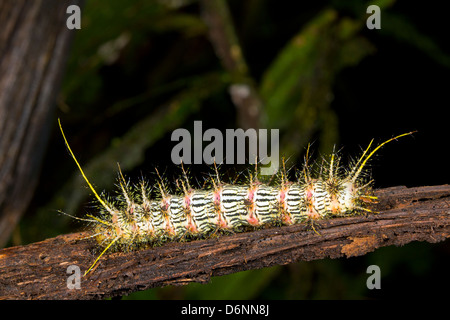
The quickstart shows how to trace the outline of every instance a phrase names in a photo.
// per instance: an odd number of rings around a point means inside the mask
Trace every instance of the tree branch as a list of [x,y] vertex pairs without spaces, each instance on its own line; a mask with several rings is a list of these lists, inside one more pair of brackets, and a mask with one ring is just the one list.
[[192,282],[207,283],[212,276],[224,275],[240,271],[290,263],[301,260],[306,261],[328,258],[349,257],[363,255],[380,247],[392,245],[403,245],[413,241],[440,242],[450,237],[450,185],[411,188],[397,187],[378,190],[376,194],[381,199],[376,208],[380,214],[332,219],[320,222],[320,236],[303,224],[277,227],[216,238],[182,243],[169,243],[160,247],[125,253],[114,253],[104,256],[95,270],[85,277],[81,277],[80,289],[67,289],[67,268],[71,265],[79,266],[83,274],[97,256],[93,251],[95,244],[92,240],[82,239],[89,235],[85,232],[63,235],[28,245],[8,248],[0,250],[0,299],[96,299],[127,294],[136,291],[167,285],[183,285]]
[[0,2],[0,19],[2,26],[0,30],[0,195],[0,247],[5,246],[13,231],[29,204],[37,185],[40,171],[54,118],[55,102],[60,86],[69,52],[71,40],[75,32],[66,28],[67,10],[68,5],[82,5],[82,0],[66,1],[57,0],[45,1],[5,0]]
[[202,15],[203,19],[208,27],[208,33],[212,45],[225,70],[230,74],[232,83],[229,90],[233,104],[236,106],[238,127],[246,130],[250,128],[258,129],[260,126],[260,122],[262,101],[257,89],[254,81],[249,73],[249,69],[244,57],[241,46],[239,42],[231,15],[226,0],[201,0]]

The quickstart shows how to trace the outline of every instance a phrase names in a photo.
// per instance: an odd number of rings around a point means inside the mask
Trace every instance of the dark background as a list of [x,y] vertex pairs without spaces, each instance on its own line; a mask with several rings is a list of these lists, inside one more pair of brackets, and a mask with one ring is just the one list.
[[[378,143],[403,132],[418,131],[411,137],[405,137],[384,147],[370,164],[376,188],[401,185],[412,186],[448,184],[448,122],[450,59],[446,11],[439,2],[381,1],[381,30],[368,30],[365,26],[367,4],[361,1],[323,1],[307,2],[266,0],[226,1],[248,71],[237,76],[225,68],[216,54],[201,15],[201,3],[192,0],[180,1],[107,1],[87,1],[82,10],[82,29],[77,31],[58,104],[54,128],[36,194],[10,245],[28,243],[84,227],[71,219],[58,214],[56,209],[80,216],[92,211],[92,199],[66,149],[56,124],[59,116],[74,152],[96,188],[114,194],[118,161],[127,176],[133,181],[145,176],[153,179],[154,167],[162,168],[169,180],[180,175],[180,169],[171,163],[170,153],[175,143],[170,140],[171,132],[177,128],[193,129],[193,120],[203,120],[203,128],[238,128],[238,112],[228,93],[229,85],[241,78],[253,84],[262,102],[260,128],[280,128],[281,154],[290,158],[295,168],[301,168],[305,147],[309,141],[316,155],[329,153],[334,143],[341,148],[344,159],[357,157],[372,138]],[[448,287],[449,241],[440,244],[412,243],[400,248],[390,247],[380,249],[363,257],[298,263],[214,278],[211,284],[161,288],[134,294],[130,298],[314,299],[319,298],[432,298]],[[368,290],[366,268],[373,263],[381,267],[381,290]],[[209,168],[190,165],[191,177],[200,181]],[[270,99],[280,92],[287,92],[278,104]],[[105,50],[118,38],[125,39],[122,46],[116,40],[116,49]],[[224,176],[233,175],[234,169],[222,166]],[[140,122],[153,119],[153,126],[138,127]],[[301,36],[301,42],[292,42],[296,36]]]

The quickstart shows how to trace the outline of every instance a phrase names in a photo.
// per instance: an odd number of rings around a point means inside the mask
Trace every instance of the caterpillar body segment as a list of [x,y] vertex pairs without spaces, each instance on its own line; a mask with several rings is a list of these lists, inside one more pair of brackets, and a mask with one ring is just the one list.
[[349,168],[339,167],[339,156],[333,152],[329,161],[329,166],[321,168],[316,175],[310,167],[307,154],[303,169],[298,173],[296,181],[288,181],[285,168],[280,172],[281,182],[277,185],[268,185],[251,178],[249,183],[239,185],[222,183],[216,170],[216,178],[211,178],[212,185],[205,189],[192,189],[183,167],[184,181],[180,181],[182,193],[173,195],[168,192],[162,179],[158,172],[159,180],[153,184],[160,195],[151,199],[147,181],[130,187],[119,169],[120,175],[119,180],[120,194],[114,202],[110,202],[98,195],[81,168],[69,145],[59,122],[60,129],[69,152],[76,163],[83,177],[101,205],[100,217],[89,215],[89,220],[95,224],[93,232],[97,241],[104,249],[85,274],[91,270],[103,254],[109,250],[134,250],[141,247],[158,245],[170,241],[182,241],[206,238],[218,234],[240,232],[270,226],[278,226],[317,221],[337,216],[345,216],[364,211],[371,211],[369,206],[376,200],[371,187],[373,181],[368,182],[362,173],[369,160],[377,150],[387,143],[401,137],[412,134],[412,132],[400,135],[386,141],[371,150],[372,141],[355,164]]

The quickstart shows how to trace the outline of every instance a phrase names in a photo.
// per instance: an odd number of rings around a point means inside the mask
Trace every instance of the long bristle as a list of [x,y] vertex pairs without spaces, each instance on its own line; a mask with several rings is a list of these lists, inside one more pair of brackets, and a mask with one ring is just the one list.
[[71,149],[69,144],[66,138],[61,124],[60,119],[58,119],[58,121],[59,127],[66,145],[70,154],[75,162],[84,179],[95,196],[102,206],[111,214],[113,214],[113,211],[104,201],[98,194],[86,176],[75,156]]
[[350,178],[352,182],[355,182],[365,166],[370,158],[382,147],[386,144],[401,137],[411,135],[417,131],[413,131],[396,136],[383,142],[379,145],[367,155],[367,156],[363,161],[364,156],[367,152],[371,146],[372,142],[370,143],[368,147],[364,152],[362,156],[358,161],[359,162],[355,165],[355,169],[361,161],[362,160],[362,163],[361,164],[356,171],[352,174],[350,174]]

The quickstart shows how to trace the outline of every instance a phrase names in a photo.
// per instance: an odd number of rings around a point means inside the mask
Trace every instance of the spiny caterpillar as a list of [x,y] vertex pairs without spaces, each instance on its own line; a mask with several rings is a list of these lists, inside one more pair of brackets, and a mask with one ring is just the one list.
[[126,182],[119,168],[119,177],[120,193],[114,203],[100,197],[86,176],[70,147],[58,119],[60,129],[68,150],[89,187],[101,205],[99,216],[88,215],[89,219],[79,219],[95,223],[93,236],[104,249],[84,275],[92,269],[100,258],[108,249],[121,250],[132,250],[139,247],[155,245],[170,241],[180,241],[204,238],[220,233],[234,233],[267,226],[280,226],[320,220],[338,216],[350,215],[365,211],[372,212],[367,206],[377,201],[372,190],[373,180],[367,181],[363,171],[369,159],[384,145],[396,139],[413,133],[405,133],[385,141],[371,150],[373,139],[359,159],[347,169],[339,166],[339,156],[334,152],[330,155],[329,165],[323,167],[314,175],[308,163],[308,148],[303,170],[297,174],[297,180],[293,182],[287,180],[285,168],[280,171],[280,183],[274,187],[260,182],[252,177],[247,185],[226,184],[221,182],[216,167],[216,176],[211,178],[211,187],[197,190],[190,187],[189,182],[183,168],[185,181],[181,183],[182,194],[178,195],[169,194],[162,178],[156,183],[159,195],[151,200],[148,185],[143,180],[139,185],[131,186]]

